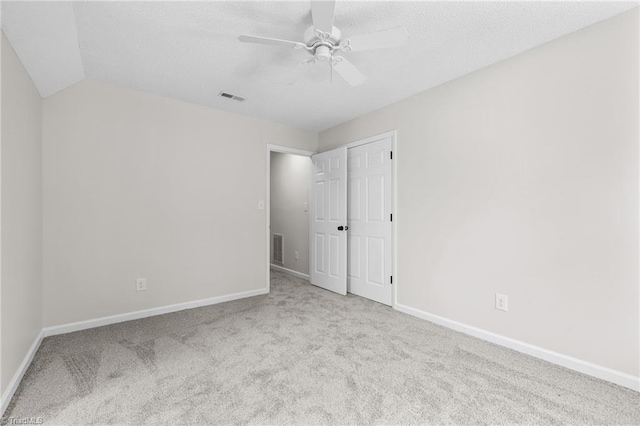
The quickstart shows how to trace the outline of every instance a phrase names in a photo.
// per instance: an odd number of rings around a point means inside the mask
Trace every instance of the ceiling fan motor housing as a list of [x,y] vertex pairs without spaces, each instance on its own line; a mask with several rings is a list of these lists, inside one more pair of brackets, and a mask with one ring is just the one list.
[[331,59],[332,53],[330,47],[327,46],[323,44],[321,44],[315,48],[315,58],[320,61],[328,61]]
[[339,46],[341,35],[340,30],[334,26],[333,26],[330,34],[316,31],[312,25],[304,32],[304,40],[306,45],[311,49],[310,53],[314,55],[318,60],[325,61],[330,60],[333,49]]

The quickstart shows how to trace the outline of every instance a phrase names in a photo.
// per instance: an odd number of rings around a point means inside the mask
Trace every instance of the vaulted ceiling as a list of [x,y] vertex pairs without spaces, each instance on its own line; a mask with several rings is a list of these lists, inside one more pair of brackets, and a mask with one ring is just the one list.
[[[336,75],[331,82],[327,64],[298,67],[296,80],[293,76],[297,65],[309,56],[306,52],[287,48],[240,43],[236,38],[243,33],[299,41],[312,20],[309,2],[230,2],[2,2],[2,29],[24,64],[41,94],[45,98],[85,78],[97,80],[242,114],[271,120],[310,130],[320,131],[476,70],[637,6],[636,2],[349,2],[337,0],[334,24],[347,36],[404,26],[409,31],[409,42],[401,48],[344,53],[368,78],[364,84],[353,88]],[[217,96],[222,91],[245,97],[246,102],[238,102]]]

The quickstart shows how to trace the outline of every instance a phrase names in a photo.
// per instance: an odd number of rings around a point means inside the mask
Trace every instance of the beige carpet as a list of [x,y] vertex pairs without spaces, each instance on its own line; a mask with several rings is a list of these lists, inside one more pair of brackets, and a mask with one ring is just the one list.
[[160,425],[207,424],[640,424],[640,394],[399,313],[385,306],[354,296],[342,297],[312,286],[297,278],[273,272],[271,294],[238,301],[99,328],[45,339],[3,419],[42,416],[45,425],[137,424]]

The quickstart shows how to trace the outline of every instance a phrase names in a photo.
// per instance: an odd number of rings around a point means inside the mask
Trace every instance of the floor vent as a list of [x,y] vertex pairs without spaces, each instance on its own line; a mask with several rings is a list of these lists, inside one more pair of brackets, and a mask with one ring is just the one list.
[[240,102],[244,102],[245,100],[245,98],[231,94],[224,92],[220,92],[218,96],[226,98],[235,100]]
[[279,234],[273,233],[273,248],[272,253],[273,263],[279,265],[283,266],[283,234]]

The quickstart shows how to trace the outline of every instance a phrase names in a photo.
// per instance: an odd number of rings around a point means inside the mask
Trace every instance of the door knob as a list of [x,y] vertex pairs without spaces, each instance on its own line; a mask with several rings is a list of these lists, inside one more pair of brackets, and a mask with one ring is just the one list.
[[344,230],[344,226],[339,226],[338,225],[337,230],[342,231]]

